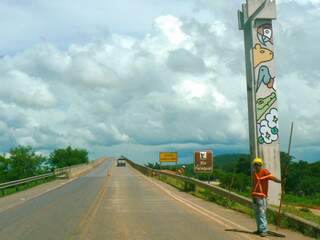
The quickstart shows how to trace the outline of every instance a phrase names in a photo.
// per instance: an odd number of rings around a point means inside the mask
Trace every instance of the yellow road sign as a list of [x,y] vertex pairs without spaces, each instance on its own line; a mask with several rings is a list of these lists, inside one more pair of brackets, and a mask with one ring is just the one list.
[[177,162],[178,160],[178,153],[176,152],[160,152],[159,158],[160,162]]

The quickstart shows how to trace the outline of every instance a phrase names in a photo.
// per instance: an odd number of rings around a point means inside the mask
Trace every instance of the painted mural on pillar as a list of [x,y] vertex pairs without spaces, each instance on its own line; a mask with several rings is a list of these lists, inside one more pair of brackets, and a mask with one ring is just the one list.
[[257,37],[259,41],[263,46],[267,46],[267,43],[273,44],[273,36],[272,25],[270,24],[264,24],[260,26],[259,26],[257,30]]
[[273,53],[274,52],[270,50],[261,46],[262,45],[258,43],[254,46],[253,51],[253,57],[254,67],[256,68],[259,64],[270,61],[272,60],[274,55]]
[[276,79],[273,72],[272,64],[272,60],[274,59],[273,46],[273,36],[272,25],[268,23],[260,25],[257,29],[257,40],[252,50],[253,62],[256,74],[255,80],[256,102],[256,114],[258,137],[258,144],[271,144],[279,139],[278,115],[277,102],[277,94],[274,85]]
[[273,141],[277,141],[279,137],[278,134],[279,130],[278,123],[278,110],[275,108],[273,108],[266,114],[266,118],[259,123],[258,124],[258,140],[259,144],[265,144],[263,143],[269,144],[273,142]]
[[264,65],[263,65],[259,68],[257,84],[256,85],[256,92],[257,92],[263,82],[268,88],[269,88],[274,90],[273,85],[274,85],[275,77],[272,77],[270,73],[270,71],[268,67]]
[[259,121],[262,117],[271,107],[275,102],[277,99],[276,93],[274,92],[273,92],[268,96],[267,96],[264,98],[259,98],[256,103],[257,113],[257,121]]

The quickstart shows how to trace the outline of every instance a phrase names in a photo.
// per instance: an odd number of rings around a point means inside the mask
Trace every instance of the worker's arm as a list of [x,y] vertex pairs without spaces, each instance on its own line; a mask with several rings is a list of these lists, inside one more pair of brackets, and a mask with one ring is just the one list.
[[282,181],[276,177],[271,174],[267,169],[264,169],[266,176],[267,179],[270,180],[271,180],[278,183],[282,183]]
[[283,182],[279,179],[273,176],[272,175],[271,180],[278,183],[282,183]]

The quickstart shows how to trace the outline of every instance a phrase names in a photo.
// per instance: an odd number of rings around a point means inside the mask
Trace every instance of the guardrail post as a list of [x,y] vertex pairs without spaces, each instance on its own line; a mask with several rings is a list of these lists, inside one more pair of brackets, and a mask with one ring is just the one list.
[[184,189],[182,189],[186,192],[190,191],[189,190],[189,187],[187,182],[186,181],[182,182],[184,183]]

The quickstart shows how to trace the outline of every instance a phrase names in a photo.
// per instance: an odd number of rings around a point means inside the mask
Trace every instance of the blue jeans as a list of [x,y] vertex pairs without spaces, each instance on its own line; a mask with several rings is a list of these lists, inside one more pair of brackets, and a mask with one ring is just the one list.
[[267,199],[265,198],[253,198],[253,208],[255,212],[257,226],[257,230],[261,233],[267,233],[268,229],[267,224],[267,219],[266,215],[267,209]]

